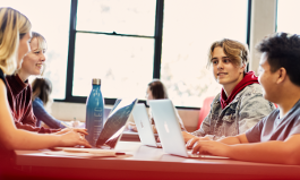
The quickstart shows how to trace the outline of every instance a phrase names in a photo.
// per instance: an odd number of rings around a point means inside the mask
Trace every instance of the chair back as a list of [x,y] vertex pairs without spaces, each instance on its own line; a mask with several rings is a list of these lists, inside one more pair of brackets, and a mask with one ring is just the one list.
[[210,106],[212,102],[215,97],[213,96],[212,96],[205,98],[205,99],[203,103],[203,105],[200,110],[199,116],[197,129],[199,129],[202,123],[205,118],[209,113],[211,107]]

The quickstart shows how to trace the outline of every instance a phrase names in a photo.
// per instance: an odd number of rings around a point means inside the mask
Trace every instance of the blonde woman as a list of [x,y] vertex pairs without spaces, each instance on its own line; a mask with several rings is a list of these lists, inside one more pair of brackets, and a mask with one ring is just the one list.
[[27,17],[12,8],[0,8],[0,108],[0,160],[1,158],[0,165],[0,178],[9,175],[11,175],[15,161],[14,158],[15,155],[13,150],[22,149],[39,149],[60,146],[70,146],[81,145],[91,147],[81,134],[87,134],[85,130],[76,129],[72,130],[68,129],[60,132],[60,134],[38,134],[16,128],[7,99],[7,84],[4,76],[13,74],[15,70],[21,66],[23,57],[29,50],[28,42],[31,40],[31,24]]
[[32,31],[32,37],[29,43],[31,51],[28,52],[23,59],[22,67],[17,70],[15,74],[6,77],[7,85],[7,95],[10,107],[13,114],[14,120],[17,128],[31,131],[35,131],[39,133],[48,133],[55,132],[61,130],[57,128],[66,128],[63,126],[56,126],[51,129],[36,126],[37,119],[34,114],[32,102],[32,87],[28,82],[28,78],[33,75],[41,75],[44,70],[45,61],[46,61],[45,55],[46,47],[46,41],[44,37],[40,34]]

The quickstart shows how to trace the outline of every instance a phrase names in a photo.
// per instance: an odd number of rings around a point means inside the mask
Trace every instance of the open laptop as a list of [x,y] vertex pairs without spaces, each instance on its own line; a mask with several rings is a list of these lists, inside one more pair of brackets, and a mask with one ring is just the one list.
[[145,105],[142,103],[138,103],[140,104],[136,104],[136,105],[132,113],[133,113],[133,117],[138,131],[138,134],[142,144],[145,145],[150,146],[162,148],[161,143],[157,143],[156,140],[155,135],[153,131]]
[[182,134],[180,126],[176,118],[176,115],[174,111],[173,105],[171,100],[167,99],[162,99],[164,100],[153,100],[149,101],[149,104],[152,110],[153,116],[158,133],[163,149],[164,152],[169,154],[187,157],[196,158],[203,158],[226,159],[230,159],[227,157],[216,156],[206,155],[199,155],[191,154],[191,151],[187,150],[185,142],[183,137]]
[[95,152],[95,149],[114,149],[120,139],[126,124],[132,111],[134,108],[138,100],[137,98],[125,98],[127,99],[118,100],[115,104],[110,113],[99,136],[96,142],[96,143],[95,147],[91,148],[82,148],[68,147],[62,148],[64,147],[55,148],[56,150],[60,150],[60,149],[71,152],[73,151],[76,152],[86,152],[88,151]]

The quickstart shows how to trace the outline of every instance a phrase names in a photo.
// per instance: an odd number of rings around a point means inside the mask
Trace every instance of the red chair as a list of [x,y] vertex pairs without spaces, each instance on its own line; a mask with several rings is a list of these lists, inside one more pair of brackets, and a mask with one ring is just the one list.
[[210,106],[212,102],[215,97],[213,96],[205,98],[204,103],[203,101],[203,105],[200,110],[199,116],[197,129],[199,129],[202,123],[205,118],[209,113],[211,107]]

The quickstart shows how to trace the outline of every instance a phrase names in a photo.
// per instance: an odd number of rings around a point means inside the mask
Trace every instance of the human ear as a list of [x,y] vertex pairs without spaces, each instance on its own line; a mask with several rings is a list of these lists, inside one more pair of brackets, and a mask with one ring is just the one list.
[[241,67],[240,68],[240,74],[245,72],[246,67],[246,63],[242,63]]
[[276,83],[279,84],[283,82],[284,82],[285,78],[286,80],[287,74],[286,69],[282,67],[283,68],[278,69],[276,73],[277,73],[278,76],[277,77]]

